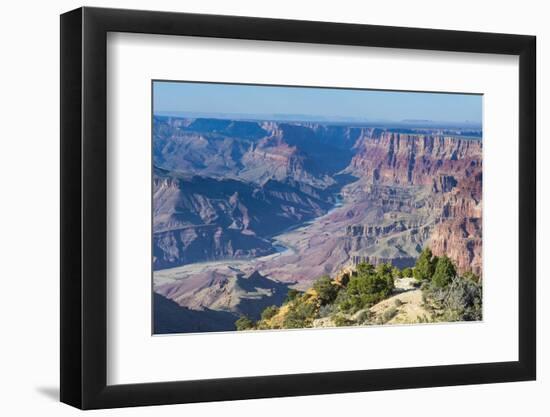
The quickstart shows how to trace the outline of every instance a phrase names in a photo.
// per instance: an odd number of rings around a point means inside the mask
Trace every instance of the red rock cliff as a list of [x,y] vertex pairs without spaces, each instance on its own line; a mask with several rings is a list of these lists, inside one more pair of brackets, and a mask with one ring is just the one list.
[[374,184],[393,186],[428,186],[433,195],[429,200],[435,220],[428,243],[435,255],[439,256],[445,254],[455,261],[460,272],[470,270],[481,276],[482,268],[482,141],[454,137],[417,135],[387,132],[374,129],[361,136],[357,144],[358,150],[350,165],[350,171],[362,176],[365,189]]

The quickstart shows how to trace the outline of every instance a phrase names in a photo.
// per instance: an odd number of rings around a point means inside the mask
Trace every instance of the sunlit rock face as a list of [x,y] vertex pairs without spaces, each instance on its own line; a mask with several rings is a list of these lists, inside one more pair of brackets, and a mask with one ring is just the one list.
[[[482,267],[481,252],[482,230],[482,142],[477,140],[440,136],[414,135],[384,132],[374,129],[370,135],[362,138],[357,154],[353,157],[349,170],[360,178],[366,190],[374,185],[387,185],[394,188],[420,185],[430,187],[431,192],[425,206],[432,212],[430,216],[433,226],[429,228],[427,242],[436,256],[445,254],[455,260],[461,273],[470,269],[480,276]],[[399,198],[394,204],[404,204]]]

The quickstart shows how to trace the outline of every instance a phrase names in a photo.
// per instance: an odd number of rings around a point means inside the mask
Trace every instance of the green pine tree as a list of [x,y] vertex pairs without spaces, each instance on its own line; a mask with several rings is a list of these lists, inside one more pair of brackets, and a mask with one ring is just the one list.
[[419,281],[427,280],[431,280],[434,273],[434,267],[438,257],[434,257],[429,247],[426,247],[422,252],[417,260],[413,272],[414,278]]
[[456,269],[451,259],[446,256],[438,258],[432,280],[433,285],[440,288],[447,286],[452,280],[456,275]]

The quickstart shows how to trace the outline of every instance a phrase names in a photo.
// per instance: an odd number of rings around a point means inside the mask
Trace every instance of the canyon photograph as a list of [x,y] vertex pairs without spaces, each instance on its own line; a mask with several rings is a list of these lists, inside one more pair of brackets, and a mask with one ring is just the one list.
[[482,95],[478,94],[236,84],[154,80],[153,84],[152,135],[152,278],[153,334],[159,334],[325,328],[482,321],[482,179],[483,163]]

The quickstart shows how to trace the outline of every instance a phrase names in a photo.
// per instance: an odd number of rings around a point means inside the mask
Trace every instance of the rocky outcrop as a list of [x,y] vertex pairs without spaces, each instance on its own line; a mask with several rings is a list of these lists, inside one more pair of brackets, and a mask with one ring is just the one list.
[[346,228],[346,235],[353,237],[364,237],[374,239],[392,233],[396,233],[412,229],[419,226],[415,224],[406,223],[402,220],[399,221],[393,222],[386,225],[369,224],[361,225],[351,225]]
[[247,276],[238,273],[228,276],[212,272],[207,275],[195,274],[191,279],[176,280],[155,286],[156,293],[194,311],[208,311],[212,310],[230,313],[237,317],[244,315],[254,319],[259,319],[261,312],[268,306],[282,304],[287,295],[289,288],[288,284],[278,282],[267,278],[256,270]]
[[429,245],[434,255],[439,256],[447,255],[455,262],[460,273],[471,271],[482,277],[482,219],[474,217],[457,217],[441,223],[434,228],[429,241]]
[[[454,175],[461,177],[472,175],[481,169],[482,141],[454,137],[419,135],[388,132],[375,130],[370,137],[364,137],[358,147],[358,151],[352,160],[349,171],[360,174],[362,179],[369,183],[377,183],[395,185],[426,185],[437,186],[443,174],[444,188],[449,190],[457,179]],[[440,183],[437,191],[441,190]]]
[[436,193],[445,193],[449,192],[457,185],[457,181],[455,177],[451,175],[441,174],[434,178],[433,181],[432,191]]
[[222,259],[241,259],[252,258],[273,253],[273,247],[269,242],[254,235],[237,230],[221,227],[213,224],[209,225],[192,226],[155,233],[153,237],[153,264],[155,269],[161,269],[195,262]]
[[272,179],[261,186],[237,180],[208,178],[196,176],[187,177],[156,168],[153,182],[153,197],[154,201],[153,214],[153,261],[155,270],[195,262],[231,258],[236,259],[257,257],[274,251],[268,237],[276,233],[320,215],[331,205],[330,200],[322,192],[298,183],[281,183]]

